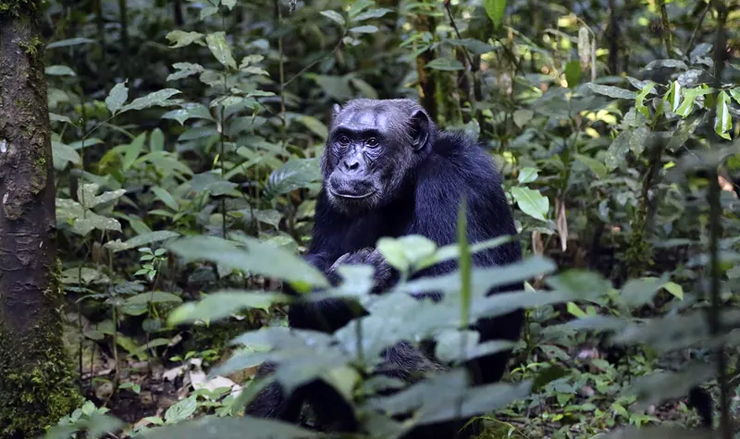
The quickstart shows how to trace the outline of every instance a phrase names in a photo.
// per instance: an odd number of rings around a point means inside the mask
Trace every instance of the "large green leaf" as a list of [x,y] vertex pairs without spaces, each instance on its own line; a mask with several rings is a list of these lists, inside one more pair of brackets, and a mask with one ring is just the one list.
[[511,192],[519,207],[524,213],[534,218],[545,221],[549,210],[549,199],[541,194],[539,191],[533,190],[526,187],[518,187],[512,187]]
[[503,21],[504,14],[506,6],[506,0],[484,0],[483,4],[487,14],[494,24],[494,28],[498,28],[502,25]]
[[729,132],[732,128],[732,118],[729,111],[729,102],[730,98],[724,90],[719,93],[717,100],[714,124],[714,130],[719,136],[727,140],[731,140]]
[[107,106],[111,113],[116,114],[122,107],[128,98],[128,89],[125,84],[126,82],[116,84],[110,92],[108,96],[105,100]]
[[240,238],[247,246],[246,250],[237,247],[236,243],[219,238],[206,236],[184,238],[174,242],[169,246],[170,250],[188,260],[205,259],[231,269],[236,269],[261,275],[284,279],[304,286],[327,287],[329,283],[321,272],[301,258],[284,250],[279,249],[253,238],[244,237]]
[[309,187],[314,184],[320,182],[322,178],[319,166],[319,159],[314,158],[310,159],[294,159],[290,160],[274,171],[270,175],[265,189],[267,193],[273,196],[290,192],[297,189]]
[[304,429],[294,425],[271,419],[256,418],[247,416],[239,417],[227,417],[205,416],[195,420],[181,422],[153,430],[144,435],[145,439],[256,439],[304,439],[323,438],[328,436],[324,434]]
[[221,64],[232,69],[237,69],[236,61],[233,57],[231,49],[227,41],[225,32],[220,31],[206,35],[206,40],[208,47],[213,55]]
[[181,93],[178,89],[164,89],[149,94],[146,96],[136,99],[129,104],[121,108],[121,112],[133,110],[139,110],[156,106],[168,106],[175,105],[177,101],[170,101],[169,98],[176,94]]
[[233,290],[231,291],[218,291],[210,294],[198,302],[189,302],[173,311],[169,317],[168,322],[173,325],[198,321],[212,322],[226,318],[245,309],[261,309],[267,311],[272,304],[289,302],[289,297],[278,293]]

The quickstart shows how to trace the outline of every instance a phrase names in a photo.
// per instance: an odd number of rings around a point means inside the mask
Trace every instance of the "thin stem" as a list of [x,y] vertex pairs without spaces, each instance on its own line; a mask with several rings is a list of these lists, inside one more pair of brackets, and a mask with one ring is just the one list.
[[[722,231],[721,221],[722,209],[720,201],[720,190],[716,165],[712,165],[710,176],[709,200],[710,210],[710,269],[711,276],[710,293],[711,307],[709,313],[709,324],[711,336],[718,337],[721,331],[720,318],[721,304],[720,287],[719,249],[719,241]],[[720,404],[720,423],[719,427],[720,435],[723,439],[732,439],[733,435],[730,410],[728,377],[726,371],[727,367],[724,346],[719,346],[717,350],[717,367]],[[727,16],[727,8],[722,0],[712,0],[712,6],[717,10],[717,27],[715,39],[714,57],[714,86],[718,93],[721,83],[721,77],[724,64],[724,52],[726,45],[725,27]],[[709,120],[713,120],[716,115],[714,108]]]
[[[281,82],[284,87],[287,86],[311,68],[317,64],[322,61],[327,57],[334,54],[341,48],[343,44],[343,40],[347,35],[347,31],[346,29],[339,39],[338,43],[336,45],[332,50],[332,51],[317,59],[307,65],[297,73],[291,77],[291,78],[283,82],[281,79]],[[281,59],[282,62],[282,56]]]
[[[721,314],[720,278],[719,257],[719,241],[721,234],[721,219],[720,190],[717,171],[714,166],[710,173],[709,199],[710,211],[710,240],[709,244],[710,260],[710,298],[711,304],[708,315],[710,332],[713,337],[719,337],[721,329],[720,322]],[[720,403],[720,434],[723,439],[732,439],[732,433],[730,419],[727,376],[726,375],[726,360],[724,346],[719,346],[716,353],[717,369]]]
[[699,31],[707,14],[711,7],[711,3],[708,2],[698,21],[696,26],[693,31],[687,46],[685,53],[690,54],[694,47],[695,41]]
[[668,18],[666,5],[665,4],[665,0],[658,0],[659,5],[661,14],[661,26],[662,30],[661,34],[667,53],[667,57],[671,58],[672,51],[670,27],[670,23]]
[[275,6],[278,22],[278,27],[281,31],[278,41],[279,63],[280,98],[281,100],[281,116],[283,135],[285,132],[287,123],[286,118],[286,107],[284,91],[286,85],[285,83],[284,60],[283,38],[282,31],[282,10],[280,6],[279,0],[275,0]]
[[[224,113],[225,109],[222,104],[219,118],[220,120],[220,144],[219,163],[221,174],[221,178],[224,178],[225,174],[224,158],[225,152],[225,122]],[[222,196],[220,204],[222,215],[222,238],[226,240],[227,232],[227,224],[226,198]],[[224,90],[224,95],[228,94],[228,87],[227,72],[224,72],[224,84],[223,82]],[[221,16],[222,20],[222,30],[225,30],[225,17],[223,13]]]

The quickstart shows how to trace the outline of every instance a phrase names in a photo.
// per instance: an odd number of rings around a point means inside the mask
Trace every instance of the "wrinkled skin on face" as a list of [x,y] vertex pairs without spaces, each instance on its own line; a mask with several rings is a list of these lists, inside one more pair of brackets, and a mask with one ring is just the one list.
[[409,177],[406,170],[411,169],[429,153],[432,129],[432,124],[424,111],[409,100],[387,100],[381,101],[357,100],[351,102],[345,108],[335,107],[333,124],[322,160],[322,171],[324,175],[326,193],[330,202],[340,210],[349,213],[359,213],[385,205],[402,192],[402,187]]

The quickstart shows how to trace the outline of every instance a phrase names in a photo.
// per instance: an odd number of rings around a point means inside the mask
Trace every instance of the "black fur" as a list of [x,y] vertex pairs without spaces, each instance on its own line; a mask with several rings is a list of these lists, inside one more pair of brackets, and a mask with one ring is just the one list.
[[[433,240],[440,246],[456,242],[457,211],[462,195],[467,199],[468,237],[474,243],[517,232],[501,185],[501,178],[489,154],[466,135],[438,130],[418,104],[410,100],[377,100],[359,99],[351,101],[343,108],[335,109],[333,125],[322,160],[324,183],[317,202],[312,242],[305,259],[328,274],[333,283],[339,280],[335,270],[338,263],[368,263],[376,267],[377,290],[382,291],[397,280],[397,274],[372,250],[379,238],[418,234]],[[327,300],[310,304],[292,305],[289,312],[290,327],[334,332],[355,317],[343,301]],[[407,379],[416,372],[441,368],[437,363],[419,359],[423,355],[411,345],[402,343],[390,350],[386,357],[393,375]],[[524,313],[518,311],[509,315],[482,322],[478,326],[482,341],[497,339],[518,340]],[[505,352],[478,359],[469,364],[475,385],[501,380],[509,355]],[[519,243],[513,242],[475,255],[473,261],[476,266],[504,265],[522,259]],[[295,422],[297,410],[290,404],[301,404],[294,393],[287,403],[274,388],[272,402],[255,401],[249,411],[272,414],[278,412],[281,419]],[[412,437],[450,437],[460,423],[413,433]],[[456,268],[456,261],[450,261],[427,268],[413,277],[443,275]],[[313,384],[306,386],[312,391],[300,392],[315,405],[327,406],[329,396]],[[346,415],[346,406],[326,409],[336,417],[341,409]],[[522,289],[521,283],[500,289],[506,291]],[[377,146],[371,147],[368,136],[377,136]],[[343,428],[354,429],[357,423],[348,421]],[[340,194],[347,191],[357,197],[345,198]],[[433,297],[439,297],[435,292],[424,292]]]

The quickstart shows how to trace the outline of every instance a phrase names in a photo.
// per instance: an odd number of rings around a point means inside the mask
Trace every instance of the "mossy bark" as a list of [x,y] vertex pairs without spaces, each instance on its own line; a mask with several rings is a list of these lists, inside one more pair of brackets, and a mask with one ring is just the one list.
[[40,38],[40,2],[18,1],[19,7],[4,11],[0,7],[0,437],[9,439],[34,437],[73,409],[79,401],[72,377],[71,361],[67,356],[63,345],[61,311],[62,299],[55,273],[55,196],[43,48]]

